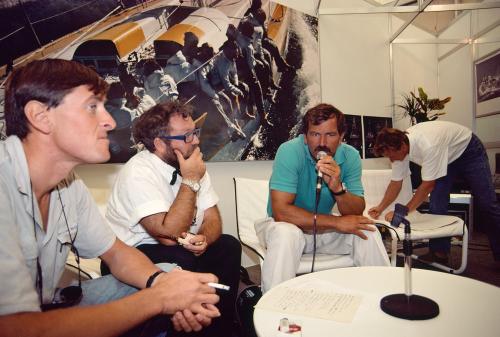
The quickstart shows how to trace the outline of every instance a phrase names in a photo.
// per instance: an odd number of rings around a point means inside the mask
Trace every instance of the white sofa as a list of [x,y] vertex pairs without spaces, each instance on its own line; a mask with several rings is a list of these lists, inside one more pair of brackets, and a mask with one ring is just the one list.
[[[266,253],[266,249],[259,241],[254,226],[255,222],[266,217],[267,212],[268,180],[258,180],[238,177],[234,177],[234,182],[236,202],[236,208],[237,230],[240,241],[243,245],[249,248],[256,253],[259,259],[260,265],[262,265]],[[352,266],[352,259],[346,255],[330,255],[317,253],[315,259],[315,271]],[[301,259],[297,272],[299,274],[310,272],[312,263],[313,254],[304,254]]]

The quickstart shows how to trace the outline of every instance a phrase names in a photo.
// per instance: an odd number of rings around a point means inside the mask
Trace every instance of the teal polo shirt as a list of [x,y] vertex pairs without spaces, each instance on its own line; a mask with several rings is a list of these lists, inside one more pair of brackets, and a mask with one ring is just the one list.
[[[269,184],[270,190],[275,190],[294,194],[296,195],[294,205],[313,213],[315,204],[317,171],[315,167],[316,161],[311,155],[307,146],[304,142],[304,134],[297,137],[284,143],[279,147],[273,165],[273,171]],[[349,192],[362,197],[364,194],[361,178],[362,169],[361,160],[359,153],[355,148],[342,142],[338,147],[334,156],[335,162],[341,167],[341,179],[346,188]],[[330,214],[335,203],[335,199],[332,193],[323,181],[321,192],[320,201],[318,207],[318,213],[325,214]],[[270,194],[268,197],[267,212],[272,217],[272,208]]]

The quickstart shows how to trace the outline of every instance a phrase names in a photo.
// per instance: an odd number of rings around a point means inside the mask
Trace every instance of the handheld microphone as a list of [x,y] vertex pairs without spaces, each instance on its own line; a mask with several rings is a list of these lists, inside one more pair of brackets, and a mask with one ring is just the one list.
[[[318,170],[317,181],[316,188],[318,192],[321,188],[322,179],[323,175],[321,171]],[[319,160],[323,159],[328,154],[324,151],[319,151],[316,156],[316,159]]]

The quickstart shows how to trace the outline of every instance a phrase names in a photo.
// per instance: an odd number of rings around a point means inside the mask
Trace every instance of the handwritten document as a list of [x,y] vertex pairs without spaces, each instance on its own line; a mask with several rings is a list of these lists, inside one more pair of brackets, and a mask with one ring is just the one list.
[[311,287],[306,288],[302,287],[278,287],[271,291],[258,302],[257,308],[287,313],[348,323],[352,321],[361,302],[362,296],[337,292],[329,290],[323,288]]

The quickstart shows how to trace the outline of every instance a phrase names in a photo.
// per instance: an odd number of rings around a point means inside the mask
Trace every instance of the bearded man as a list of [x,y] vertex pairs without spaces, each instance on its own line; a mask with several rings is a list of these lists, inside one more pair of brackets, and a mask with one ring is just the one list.
[[[230,286],[229,292],[223,295],[218,305],[222,317],[213,320],[211,325],[198,333],[210,336],[222,336],[232,329],[234,307],[239,279],[239,269],[241,257],[241,245],[233,236],[222,234],[222,221],[217,205],[219,199],[213,188],[200,151],[200,130],[196,127],[191,115],[193,110],[190,106],[178,101],[157,104],[134,121],[132,134],[136,144],[143,144],[144,150],[139,152],[124,165],[116,180],[108,204],[106,217],[116,235],[128,245],[136,247],[148,256],[154,262],[169,262],[191,271],[210,271],[219,277],[219,282]],[[101,265],[102,272],[106,274],[106,265]]]

